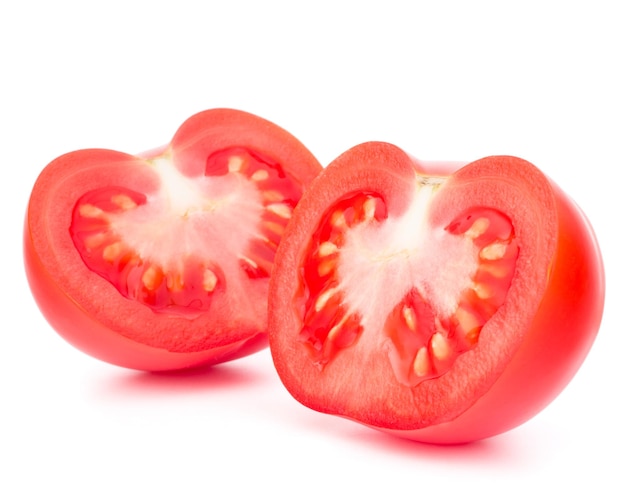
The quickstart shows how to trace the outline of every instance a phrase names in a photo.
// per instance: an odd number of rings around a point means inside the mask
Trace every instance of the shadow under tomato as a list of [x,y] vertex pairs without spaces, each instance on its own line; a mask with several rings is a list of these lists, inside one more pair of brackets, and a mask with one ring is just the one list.
[[235,363],[226,363],[217,365],[175,371],[153,372],[130,371],[114,374],[104,386],[107,393],[123,396],[159,395],[166,396],[185,394],[204,393],[211,390],[221,390],[228,389],[239,390],[243,387],[257,386],[263,383],[265,377],[253,368]]
[[396,437],[388,434],[373,430],[350,433],[351,439],[367,443],[372,447],[394,454],[400,454],[404,457],[408,456],[427,457],[434,460],[449,461],[461,461],[465,464],[472,460],[506,462],[513,460],[516,452],[512,441],[506,441],[499,437],[468,443],[445,445],[424,443]]
[[322,415],[315,413],[304,419],[300,415],[300,422],[307,423],[301,427],[314,428],[321,434],[327,434],[332,438],[340,437],[343,441],[360,445],[359,449],[374,451],[385,456],[393,456],[403,461],[410,460],[423,465],[424,461],[433,465],[442,464],[461,467],[490,465],[499,469],[503,472],[532,469],[539,466],[569,443],[560,430],[549,427],[545,423],[535,421],[494,437],[469,443],[446,445],[423,443],[394,436],[365,426],[344,418]]

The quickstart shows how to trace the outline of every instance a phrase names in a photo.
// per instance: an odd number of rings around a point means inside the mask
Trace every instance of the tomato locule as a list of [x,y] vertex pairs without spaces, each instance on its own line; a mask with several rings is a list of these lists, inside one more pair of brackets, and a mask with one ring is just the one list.
[[137,156],[98,148],[67,153],[50,163],[39,176],[31,194],[25,222],[24,243],[26,273],[34,296],[46,319],[65,339],[90,355],[116,365],[143,370],[168,370],[221,362],[243,356],[266,346],[267,290],[275,254],[293,210],[302,193],[322,168],[312,154],[295,137],[268,121],[248,113],[229,109],[216,109],[198,113],[182,124],[167,147]]
[[391,144],[372,142],[359,145],[340,156],[319,175],[296,207],[279,248],[270,287],[269,340],[275,366],[285,386],[294,397],[312,409],[345,417],[399,436],[431,443],[460,443],[486,438],[506,431],[530,419],[558,395],[575,374],[590,349],[600,325],[604,300],[604,274],[601,256],[592,228],[576,204],[535,166],[517,157],[491,156],[451,170],[449,165],[419,162]]

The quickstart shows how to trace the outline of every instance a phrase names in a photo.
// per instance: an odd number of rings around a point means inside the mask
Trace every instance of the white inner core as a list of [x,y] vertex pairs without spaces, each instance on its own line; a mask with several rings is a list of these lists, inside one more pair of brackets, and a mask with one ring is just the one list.
[[440,317],[448,317],[456,311],[461,293],[472,285],[472,278],[478,266],[478,250],[471,239],[463,235],[451,235],[441,227],[434,228],[428,221],[429,204],[439,184],[419,183],[407,211],[401,217],[390,217],[382,223],[362,223],[347,232],[345,247],[341,248],[338,267],[340,288],[345,294],[344,298],[349,313],[359,313],[365,332],[380,332],[388,315],[414,286]]
[[111,229],[120,235],[127,244],[144,259],[155,263],[165,268],[175,268],[177,263],[189,256],[210,260],[224,267],[237,260],[232,254],[244,252],[251,237],[258,234],[260,213],[263,207],[260,193],[256,186],[239,173],[231,173],[221,176],[200,176],[191,178],[182,174],[167,155],[150,160],[153,168],[160,178],[162,187],[142,206],[111,217]]

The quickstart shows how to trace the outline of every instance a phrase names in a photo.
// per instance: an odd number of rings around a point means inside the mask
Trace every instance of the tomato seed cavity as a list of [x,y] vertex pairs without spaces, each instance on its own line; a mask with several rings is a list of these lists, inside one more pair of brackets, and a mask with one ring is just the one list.
[[123,296],[141,303],[156,311],[192,314],[208,310],[215,295],[225,291],[230,280],[241,277],[251,280],[268,278],[276,250],[292,211],[302,193],[302,186],[285,172],[279,164],[253,151],[242,148],[231,148],[214,153],[207,158],[203,176],[189,177],[179,172],[169,156],[165,154],[144,162],[161,177],[161,190],[150,196],[119,186],[104,187],[87,192],[76,202],[69,231],[76,248],[87,267],[110,282]]
[[[343,350],[357,343],[364,333],[378,333],[366,341],[377,341],[387,353],[391,368],[399,382],[410,387],[448,372],[458,356],[476,347],[483,327],[504,302],[512,280],[519,249],[511,221],[497,210],[477,208],[460,215],[444,229],[434,230],[424,220],[430,198],[439,186],[422,181],[412,207],[405,219],[388,219],[385,203],[379,195],[367,192],[355,194],[340,200],[324,214],[308,248],[300,281],[301,285],[299,303],[303,304],[304,317],[299,339],[308,350],[314,364],[322,369]],[[405,292],[395,292],[394,283],[407,288]]]
[[359,316],[348,312],[342,301],[344,295],[338,285],[337,264],[339,255],[349,229],[361,224],[378,222],[387,217],[385,203],[376,194],[360,193],[342,200],[327,212],[322,221],[309,249],[310,259],[305,264],[305,270],[301,282],[305,288],[304,293],[308,294],[305,310],[304,324],[300,332],[300,340],[309,350],[314,363],[321,368],[333,357],[338,350],[349,347],[356,342],[362,330]]

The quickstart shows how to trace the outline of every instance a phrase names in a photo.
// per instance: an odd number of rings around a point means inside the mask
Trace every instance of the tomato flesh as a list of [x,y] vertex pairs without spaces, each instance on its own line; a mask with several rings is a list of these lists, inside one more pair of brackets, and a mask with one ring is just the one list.
[[510,221],[502,214],[492,210],[479,210],[470,211],[445,229],[449,234],[464,236],[467,240],[468,248],[477,254],[477,265],[469,286],[460,293],[453,313],[439,312],[427,301],[432,289],[427,286],[421,289],[413,288],[393,310],[384,325],[384,331],[389,339],[388,349],[390,361],[399,382],[413,387],[424,380],[436,378],[449,371],[457,357],[475,347],[483,327],[504,302],[512,279],[519,250]]
[[342,200],[326,213],[308,248],[308,257],[301,282],[303,296],[300,303],[304,308],[303,326],[300,332],[300,340],[307,346],[316,365],[323,367],[339,349],[344,348],[354,343],[362,330],[358,316],[349,312],[341,305],[342,295],[337,267],[341,249],[345,243],[348,229],[364,222],[379,221],[386,216],[385,204],[380,198],[370,194],[358,194]]
[[298,183],[288,178],[281,166],[243,148],[218,151],[208,157],[204,175],[197,177],[188,177],[181,173],[165,154],[146,161],[145,166],[150,167],[160,178],[161,189],[151,196],[116,186],[90,190],[80,197],[74,209],[70,231],[75,245],[86,265],[111,283],[123,296],[142,303],[156,311],[191,315],[209,309],[214,293],[225,290],[240,269],[248,278],[268,278],[281,234],[302,191]]
[[[300,291],[303,295],[296,303],[304,307],[300,340],[308,349],[314,363],[321,369],[343,349],[357,343],[366,326],[371,333],[382,327],[390,363],[399,382],[408,386],[415,386],[424,380],[438,377],[449,370],[457,357],[475,346],[483,326],[503,303],[514,273],[518,250],[511,221],[499,211],[481,208],[468,211],[439,231],[420,231],[420,223],[424,223],[429,197],[437,187],[428,186],[429,177],[417,175],[417,192],[414,204],[402,219],[389,219],[384,199],[372,192],[363,192],[341,199],[325,212],[307,249]],[[386,314],[394,300],[390,295],[401,278],[408,290],[390,311],[386,321],[376,320],[376,314]],[[459,261],[448,259],[430,260],[432,253],[450,246],[452,240],[459,254]],[[439,262],[436,277],[424,278],[424,262]],[[371,289],[387,291],[380,297]],[[426,234],[431,245],[422,244]],[[389,220],[390,228],[382,224]]]

